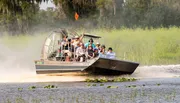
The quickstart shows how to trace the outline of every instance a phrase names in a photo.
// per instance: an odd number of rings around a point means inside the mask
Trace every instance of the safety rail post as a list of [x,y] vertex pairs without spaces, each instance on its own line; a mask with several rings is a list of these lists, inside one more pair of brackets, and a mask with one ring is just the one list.
[[72,45],[74,50],[74,56],[73,54],[74,58],[74,63],[76,60],[76,53],[75,46]]

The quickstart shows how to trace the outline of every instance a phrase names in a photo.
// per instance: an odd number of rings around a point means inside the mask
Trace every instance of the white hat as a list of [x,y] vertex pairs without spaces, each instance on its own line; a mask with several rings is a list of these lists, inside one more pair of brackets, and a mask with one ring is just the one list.
[[76,39],[80,37],[78,36],[73,37]]
[[96,44],[100,44],[98,41]]

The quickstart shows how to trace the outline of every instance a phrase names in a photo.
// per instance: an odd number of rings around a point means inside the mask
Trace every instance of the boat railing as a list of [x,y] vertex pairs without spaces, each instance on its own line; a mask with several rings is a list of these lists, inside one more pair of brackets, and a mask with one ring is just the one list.
[[[59,42],[59,47],[58,52],[56,57],[58,58],[58,61],[66,61],[66,55],[64,55],[68,53],[64,51],[66,50],[69,51],[71,54],[70,58],[71,60],[69,61],[75,61],[73,62],[77,61],[76,52],[77,47],[73,46],[74,45],[67,43],[69,44],[65,44],[68,46],[64,46],[62,43],[62,42],[59,41],[58,44]],[[85,61],[86,62],[87,62],[86,58]]]
[[[60,59],[57,61],[65,61],[66,58],[65,59],[66,56],[64,55],[66,54],[62,52],[65,50],[68,50],[72,53],[71,60],[72,61],[76,62],[77,60],[76,54],[76,50],[77,48],[72,45],[69,45],[66,47],[62,45],[61,44],[59,41],[59,48],[57,52],[52,52],[55,53],[51,55],[53,55],[57,54],[56,58],[57,57]],[[123,56],[117,55],[115,55],[114,59],[117,59],[126,60],[126,54],[125,52]],[[88,57],[87,59],[88,55],[87,51],[86,50],[85,58],[85,62],[86,62],[88,61]],[[107,54],[100,55],[99,53],[99,57],[108,58]]]
[[[126,55],[120,56],[121,55],[116,55],[112,58],[115,59],[127,60],[126,59]],[[108,58],[110,57],[106,54],[99,54],[99,57]]]

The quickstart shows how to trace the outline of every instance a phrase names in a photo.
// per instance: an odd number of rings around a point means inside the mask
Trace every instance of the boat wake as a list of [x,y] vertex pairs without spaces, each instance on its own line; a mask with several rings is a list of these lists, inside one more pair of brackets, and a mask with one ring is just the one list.
[[135,77],[144,78],[162,78],[173,77],[180,76],[180,64],[176,65],[160,65],[146,66],[138,67],[136,70],[131,76]]
[[[36,75],[34,70],[34,72],[30,71],[28,73],[29,68],[19,68],[17,67],[13,69],[18,71],[8,72],[9,71],[3,72],[6,74],[0,76],[0,82],[6,83],[9,82],[16,82],[20,83],[33,82],[75,82],[84,81],[87,77],[88,79],[88,74],[78,73],[65,73],[47,74],[40,74]],[[131,75],[124,75],[121,77],[131,77],[143,79],[144,78],[168,78],[179,77],[180,75],[180,65],[163,65],[159,66],[148,66],[138,67],[135,72]],[[31,69],[32,69],[36,69],[32,67]],[[0,66],[1,70],[3,69]],[[9,69],[10,71],[10,68],[6,68]],[[20,70],[22,71],[19,71]]]

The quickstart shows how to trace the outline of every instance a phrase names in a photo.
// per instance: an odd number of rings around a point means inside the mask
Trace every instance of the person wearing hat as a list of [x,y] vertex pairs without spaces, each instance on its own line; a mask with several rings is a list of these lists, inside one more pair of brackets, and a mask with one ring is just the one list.
[[99,52],[101,48],[100,46],[100,43],[98,42],[97,41],[96,46],[95,48],[98,49]]
[[94,42],[92,38],[91,38],[88,43],[85,44],[86,49],[90,44],[94,50],[95,46],[96,47],[94,43],[92,42]]
[[73,39],[72,44],[76,49],[78,47],[81,42],[82,44],[82,40],[84,36],[84,33],[83,35],[79,37],[80,36],[75,36]]
[[116,58],[115,57],[115,53],[113,51],[112,47],[109,47],[108,50],[107,54],[106,52],[106,57],[112,59]]

